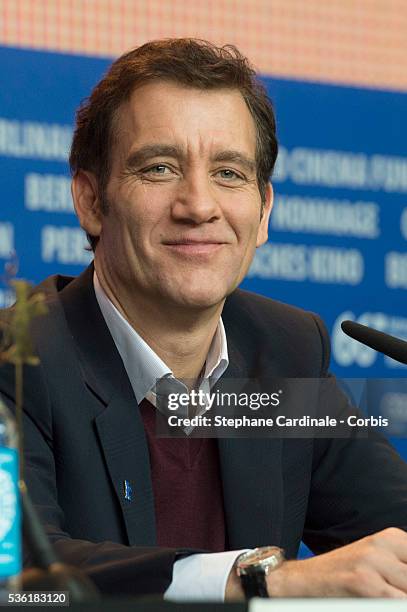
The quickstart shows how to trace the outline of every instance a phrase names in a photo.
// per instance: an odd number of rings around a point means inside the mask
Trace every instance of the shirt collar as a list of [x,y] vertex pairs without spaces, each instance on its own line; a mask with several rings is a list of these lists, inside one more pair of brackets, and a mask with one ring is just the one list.
[[[121,357],[138,403],[142,401],[154,388],[157,380],[165,378],[172,378],[176,381],[173,372],[141,337],[121,314],[107,296],[100,284],[95,270],[93,281],[96,298],[106,323]],[[203,379],[211,387],[216,383],[228,367],[229,362],[226,335],[222,319],[220,317],[216,331],[210,346],[205,364]]]

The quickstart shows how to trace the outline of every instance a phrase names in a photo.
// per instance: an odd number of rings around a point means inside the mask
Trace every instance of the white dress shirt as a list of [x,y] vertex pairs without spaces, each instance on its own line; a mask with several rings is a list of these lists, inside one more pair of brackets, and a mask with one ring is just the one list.
[[[172,371],[140,336],[121,314],[107,296],[101,286],[95,271],[93,280],[96,297],[103,316],[123,362],[138,404],[146,398],[156,407],[156,399],[154,391],[157,380],[166,379],[168,384],[173,386],[174,392],[182,392],[188,389],[183,383],[175,378]],[[226,583],[231,569],[237,557],[244,550],[216,553],[194,554],[174,562],[172,582],[164,594],[164,599],[182,601],[201,600],[224,601]],[[200,388],[207,392],[223,374],[228,366],[228,356],[226,335],[222,319],[220,318],[214,337],[210,346],[204,368],[203,376],[200,382]]]

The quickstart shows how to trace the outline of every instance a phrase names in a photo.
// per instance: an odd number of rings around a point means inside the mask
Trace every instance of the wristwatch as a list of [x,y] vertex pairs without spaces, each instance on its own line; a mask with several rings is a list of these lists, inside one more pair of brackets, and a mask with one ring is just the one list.
[[236,570],[237,574],[240,578],[245,597],[249,599],[253,597],[269,597],[266,580],[266,576],[272,571],[281,566],[285,559],[284,554],[284,550],[275,546],[260,547],[248,552],[243,553],[237,558],[236,565]]

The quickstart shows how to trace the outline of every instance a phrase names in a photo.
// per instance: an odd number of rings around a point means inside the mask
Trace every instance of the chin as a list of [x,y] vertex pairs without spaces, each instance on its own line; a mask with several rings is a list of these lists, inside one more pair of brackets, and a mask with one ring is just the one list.
[[221,291],[208,290],[206,291],[201,288],[201,289],[194,291],[189,290],[177,294],[174,299],[180,306],[189,307],[192,309],[203,309],[215,307],[224,301],[226,294]]
[[185,307],[193,309],[203,309],[212,308],[222,304],[225,299],[236,287],[238,279],[231,275],[193,273],[195,274],[180,275],[170,283],[166,282],[166,287],[161,286],[170,301],[177,304],[181,307]]

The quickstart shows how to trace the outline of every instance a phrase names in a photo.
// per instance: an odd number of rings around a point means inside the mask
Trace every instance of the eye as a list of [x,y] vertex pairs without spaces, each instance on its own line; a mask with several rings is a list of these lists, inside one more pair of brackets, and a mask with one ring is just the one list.
[[247,180],[245,176],[229,168],[224,168],[215,172],[215,177],[217,181],[220,185],[225,186],[235,187],[243,185]]
[[153,182],[167,182],[172,180],[177,177],[177,172],[172,168],[168,165],[163,163],[157,163],[139,171],[139,175],[142,180]]
[[234,171],[230,169],[226,168],[219,171],[218,172],[218,173],[222,179],[228,179],[226,180],[234,179],[236,178],[241,179],[242,177]]
[[166,170],[171,171],[169,167],[163,164],[157,164],[155,165],[150,167],[143,170],[144,173],[150,173],[159,175],[163,175],[168,174],[165,172]]

